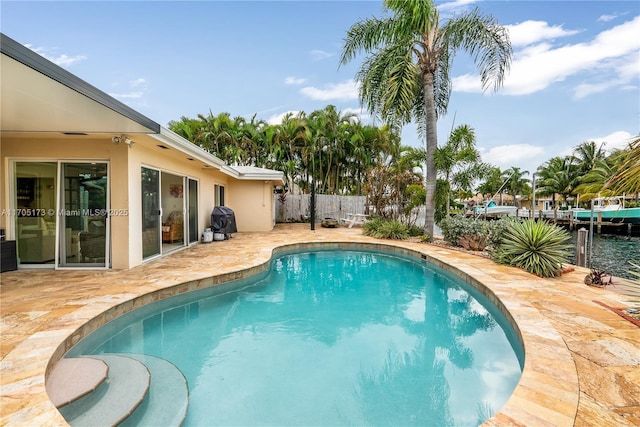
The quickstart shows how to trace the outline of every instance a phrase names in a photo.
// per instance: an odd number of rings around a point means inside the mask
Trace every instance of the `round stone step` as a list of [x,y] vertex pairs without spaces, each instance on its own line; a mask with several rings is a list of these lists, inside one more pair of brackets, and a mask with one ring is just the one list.
[[96,390],[101,383],[107,378],[108,372],[108,366],[104,361],[90,358],[62,358],[54,367],[47,379],[46,384],[46,389],[50,399],[57,408],[64,406]]
[[114,426],[119,424],[135,411],[145,398],[150,385],[150,373],[144,364],[132,358],[120,355],[103,354],[87,356],[87,358],[102,360],[109,366],[109,374],[107,379],[93,392],[71,403],[60,408],[61,413],[72,427],[83,426],[97,427],[102,426]]

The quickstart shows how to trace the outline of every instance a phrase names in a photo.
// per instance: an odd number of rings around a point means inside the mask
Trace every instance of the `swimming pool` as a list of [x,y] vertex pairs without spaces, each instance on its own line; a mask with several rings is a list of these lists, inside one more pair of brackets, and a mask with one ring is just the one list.
[[270,271],[255,277],[173,297],[126,314],[87,337],[69,352],[67,357],[105,353],[141,353],[168,360],[181,370],[189,383],[189,409],[184,425],[472,425],[481,423],[504,405],[518,382],[523,364],[522,347],[502,313],[474,288],[423,260],[376,252],[326,250],[285,254],[273,259]]

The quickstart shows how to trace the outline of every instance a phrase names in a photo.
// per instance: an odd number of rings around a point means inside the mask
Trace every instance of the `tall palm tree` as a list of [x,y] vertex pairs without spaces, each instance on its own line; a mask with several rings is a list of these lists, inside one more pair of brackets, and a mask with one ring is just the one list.
[[613,176],[615,172],[620,166],[621,157],[616,155],[612,155],[599,162],[586,173],[578,177],[579,184],[573,189],[574,193],[579,195],[581,200],[589,200],[599,195],[606,196],[615,195],[609,190],[605,189],[605,185]]
[[329,105],[322,110],[313,111],[309,116],[309,121],[310,127],[313,131],[313,136],[322,156],[327,162],[324,176],[319,176],[322,184],[322,191],[330,193],[335,192],[338,179],[337,175],[340,171],[340,160],[344,153],[345,146],[348,142],[347,133],[352,121],[356,119],[353,113],[343,114],[332,105]]
[[294,189],[293,185],[297,178],[299,181],[308,172],[300,167],[301,159],[300,154],[307,140],[307,123],[304,113],[299,113],[296,115],[289,113],[283,119],[281,123],[277,127],[276,144],[288,149],[282,153],[282,170],[287,181],[287,187],[290,191]]
[[426,166],[426,204],[425,235],[433,237],[435,207],[434,198],[437,180],[434,157],[437,146],[437,115],[445,114],[451,90],[451,78],[449,73],[454,55],[458,50],[463,50],[470,54],[477,66],[483,90],[489,87],[499,88],[510,65],[512,52],[507,30],[499,25],[493,17],[482,15],[477,10],[457,16],[440,26],[439,13],[432,0],[384,0],[384,6],[394,14],[384,19],[372,18],[359,21],[348,30],[340,62],[346,65],[362,50],[369,55],[361,66],[356,76],[360,83],[360,98],[371,114],[380,115],[384,121],[405,124],[414,119],[421,134],[425,136],[427,157]]
[[598,145],[595,141],[587,141],[582,143],[575,148],[571,157],[572,162],[578,166],[578,173],[582,175],[586,174],[593,169],[602,165],[606,157],[606,152],[603,144]]

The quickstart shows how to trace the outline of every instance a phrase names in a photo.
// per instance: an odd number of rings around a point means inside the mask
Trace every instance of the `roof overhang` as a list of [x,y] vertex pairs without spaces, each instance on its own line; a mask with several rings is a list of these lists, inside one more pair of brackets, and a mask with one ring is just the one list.
[[190,157],[203,163],[207,167],[211,167],[224,172],[224,168],[226,167],[226,163],[222,160],[184,138],[168,129],[161,126],[159,134],[152,134],[151,136],[166,146],[180,151],[186,154]]
[[0,132],[5,135],[28,138],[35,134],[49,134],[49,138],[56,139],[77,135],[86,135],[87,140],[110,134],[114,135],[145,134],[155,139],[165,146],[182,152],[192,159],[202,162],[205,167],[215,169],[237,180],[260,180],[284,183],[283,172],[251,167],[231,167],[219,158],[145,116],[0,32],[0,127]]
[[0,32],[0,68],[2,72],[0,76],[1,109],[0,124],[0,132],[6,132],[110,133],[160,133],[160,125],[57,65]]
[[239,180],[247,180],[256,181],[261,180],[268,181],[280,184],[284,184],[284,172],[274,170],[247,166],[231,166],[225,165],[222,169],[223,172],[232,177]]

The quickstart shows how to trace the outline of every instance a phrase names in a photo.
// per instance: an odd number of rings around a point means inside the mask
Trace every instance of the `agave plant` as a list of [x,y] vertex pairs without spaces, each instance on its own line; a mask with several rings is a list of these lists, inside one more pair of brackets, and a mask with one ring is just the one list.
[[553,277],[559,275],[562,270],[562,264],[567,262],[570,236],[565,230],[552,224],[530,219],[523,221],[512,221],[506,229],[501,243],[493,255],[494,260],[501,263],[520,267],[533,274],[543,277]]

